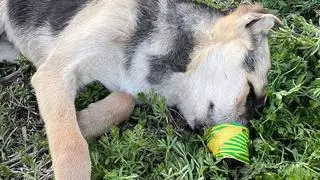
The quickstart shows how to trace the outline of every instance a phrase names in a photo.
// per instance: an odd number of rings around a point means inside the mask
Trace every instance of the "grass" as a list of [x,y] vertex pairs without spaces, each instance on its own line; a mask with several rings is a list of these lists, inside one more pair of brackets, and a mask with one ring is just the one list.
[[[151,102],[151,106],[141,106],[136,108],[130,120],[98,139],[89,140],[93,171],[92,175],[93,179],[271,179],[320,179],[320,30],[319,26],[320,4],[317,0],[262,0],[265,6],[274,10],[284,21],[285,26],[270,34],[270,43],[272,55],[272,69],[269,75],[268,100],[268,105],[261,114],[261,118],[252,120],[252,124],[250,148],[251,164],[240,168],[230,168],[223,164],[219,164],[208,151],[201,136],[188,130],[185,123],[176,111],[165,106],[165,100],[154,93],[147,95],[141,95],[140,100]],[[22,57],[20,65],[0,64],[0,73],[1,77],[0,88],[0,179],[52,179],[51,161],[48,152],[48,148],[42,121],[39,117],[34,92],[29,82],[31,76],[36,70]],[[99,83],[95,83],[91,86],[83,90],[77,98],[76,105],[80,109],[95,101],[104,97],[108,93]],[[202,0],[205,2],[223,9],[237,4],[234,0],[222,1]]]

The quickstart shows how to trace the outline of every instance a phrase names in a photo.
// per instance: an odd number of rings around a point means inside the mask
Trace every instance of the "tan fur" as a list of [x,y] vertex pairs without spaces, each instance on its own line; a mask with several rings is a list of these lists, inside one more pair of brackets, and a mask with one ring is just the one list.
[[45,122],[50,151],[53,162],[53,166],[56,178],[57,179],[90,179],[90,161],[87,143],[83,137],[78,126],[74,106],[74,96],[67,85],[66,81],[61,74],[56,74],[55,69],[48,71],[39,71],[33,76],[32,83],[35,89],[40,110],[42,117]]
[[217,22],[213,24],[211,30],[204,36],[198,38],[198,45],[196,49],[192,55],[191,62],[188,67],[188,69],[190,72],[194,71],[198,64],[207,57],[212,48],[216,44],[220,44],[227,43],[232,41],[240,46],[243,46],[251,50],[252,48],[250,36],[245,28],[246,25],[253,20],[259,18],[264,12],[263,7],[257,4],[255,5],[241,5],[233,12],[228,15],[217,20]]
[[[237,99],[237,112],[240,114],[245,114],[246,108],[246,100],[250,91],[250,88],[248,84],[243,85],[246,87],[242,88],[242,93]],[[243,120],[247,120],[249,119],[245,119]]]
[[212,48],[213,47],[203,46],[199,45],[192,54],[191,57],[192,57],[187,69],[187,73],[189,73],[189,74],[193,72],[197,68],[198,64],[206,58],[207,58]]
[[249,48],[251,48],[250,41],[247,30],[245,28],[247,24],[251,22],[251,21],[259,18],[264,12],[262,6],[258,5],[240,5],[235,11],[229,14],[229,15],[219,19],[212,29],[213,29],[213,38],[209,40],[215,43],[224,43],[236,40],[240,41],[244,44]]
[[126,119],[128,119],[132,112],[135,105],[133,97],[125,93],[117,93],[115,92],[110,95],[104,99],[98,102],[92,104],[87,108],[77,113],[78,120],[81,131],[83,136],[87,138],[96,137],[101,135],[107,131],[111,126],[117,125]]
[[81,130],[78,124],[74,106],[75,92],[75,87],[72,87],[72,79],[67,78],[61,74],[61,70],[55,68],[47,64],[52,68],[48,69],[43,65],[32,78],[32,84],[36,91],[37,99],[42,117],[45,122],[50,151],[52,158],[54,171],[56,179],[77,180],[86,179],[90,179],[91,171],[91,167],[88,146],[83,136],[90,137],[95,136],[100,134],[112,125],[117,124],[126,119],[131,113],[134,106],[134,102],[132,97],[124,93],[114,93],[105,99],[90,106],[78,114]]

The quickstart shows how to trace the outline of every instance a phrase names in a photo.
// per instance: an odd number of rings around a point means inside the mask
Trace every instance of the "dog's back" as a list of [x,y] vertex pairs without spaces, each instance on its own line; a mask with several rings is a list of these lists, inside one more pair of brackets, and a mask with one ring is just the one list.
[[[95,58],[104,59],[104,66],[113,68],[105,68],[102,75],[96,72],[93,76],[111,89],[121,89],[134,94],[149,89],[154,85],[158,85],[174,73],[186,71],[194,48],[201,34],[206,34],[207,28],[211,26],[213,20],[221,15],[215,10],[193,4],[189,1],[169,0],[119,0],[115,1],[103,0],[96,1],[82,0],[65,1],[61,0],[50,0],[46,1],[34,0],[5,0],[3,19],[9,40],[15,44],[18,49],[38,67],[53,53],[60,52],[76,55],[73,59],[84,59],[90,54],[100,54]],[[85,66],[96,66],[92,63],[88,62]],[[107,73],[111,71],[111,76]],[[101,77],[109,77],[104,79]]]
[[2,28],[6,31],[7,38],[16,46],[16,48],[26,56],[38,67],[47,57],[54,42],[59,31],[60,31],[66,26],[68,22],[82,5],[86,5],[80,0],[75,1],[51,0],[47,1],[33,0],[2,0],[1,15]]
[[[57,41],[61,40],[63,44],[69,43],[69,47],[74,46],[71,41],[74,37],[78,42],[83,41],[81,45],[90,47],[90,38],[93,43],[98,42],[108,42],[107,38],[114,38],[118,40],[127,39],[123,33],[128,34],[128,28],[132,28],[134,22],[128,22],[134,19],[136,2],[135,0],[126,0],[112,1],[100,0],[96,1],[88,0],[74,0],[70,1],[60,0],[50,0],[46,1],[34,0],[2,0],[3,7],[1,11],[2,17],[1,16],[2,28],[4,27],[9,40],[27,57],[38,67],[44,62],[57,47],[59,43]],[[105,29],[105,31],[100,30]]]

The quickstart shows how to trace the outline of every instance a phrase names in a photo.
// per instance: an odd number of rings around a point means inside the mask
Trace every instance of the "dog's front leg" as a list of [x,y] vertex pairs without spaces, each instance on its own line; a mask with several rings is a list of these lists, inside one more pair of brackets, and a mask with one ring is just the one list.
[[35,89],[41,115],[45,123],[47,136],[49,143],[49,148],[53,163],[54,175],[57,180],[86,180],[90,179],[91,173],[91,167],[88,146],[80,131],[76,117],[76,113],[74,105],[74,101],[77,87],[76,86],[76,79],[71,73],[66,75],[64,71],[60,69],[62,66],[58,64],[46,64],[41,66],[32,79],[32,84]]

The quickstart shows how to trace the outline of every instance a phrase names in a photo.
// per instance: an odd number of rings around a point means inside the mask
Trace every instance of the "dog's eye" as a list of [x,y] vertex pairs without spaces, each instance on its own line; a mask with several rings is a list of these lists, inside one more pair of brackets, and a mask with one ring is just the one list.
[[209,109],[212,110],[213,110],[215,105],[214,104],[211,100],[209,104]]

